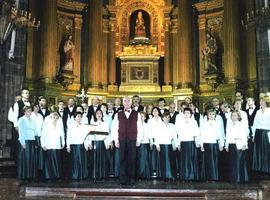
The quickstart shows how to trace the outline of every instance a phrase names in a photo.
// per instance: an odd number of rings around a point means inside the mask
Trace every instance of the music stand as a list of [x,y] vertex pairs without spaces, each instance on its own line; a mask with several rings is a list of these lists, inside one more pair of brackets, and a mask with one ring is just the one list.
[[101,135],[106,136],[110,134],[108,132],[100,131],[90,131],[85,138],[86,139],[89,135],[93,135],[94,136],[94,140],[93,153],[94,158],[93,161],[94,166],[93,169],[93,174],[94,182],[96,182],[96,168],[95,170],[96,166],[96,137],[97,135]]

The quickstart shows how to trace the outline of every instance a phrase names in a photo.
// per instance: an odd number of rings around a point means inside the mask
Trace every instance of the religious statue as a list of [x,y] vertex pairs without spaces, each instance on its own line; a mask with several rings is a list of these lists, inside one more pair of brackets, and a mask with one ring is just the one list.
[[145,38],[146,37],[146,33],[145,28],[143,16],[142,17],[142,12],[140,11],[139,10],[138,15],[136,20],[135,31],[135,38],[138,37],[140,38],[141,37]]
[[61,72],[68,73],[73,73],[74,63],[74,49],[75,47],[73,42],[72,41],[72,36],[70,35],[68,35],[66,39],[62,48],[62,50],[60,56],[62,56],[61,61],[62,59],[61,68]]
[[204,48],[202,53],[203,53],[204,68],[206,72],[206,74],[218,73],[217,72],[217,68],[215,60],[216,58],[216,54],[218,49],[217,45],[216,40],[210,33],[207,33],[206,36],[206,47]]

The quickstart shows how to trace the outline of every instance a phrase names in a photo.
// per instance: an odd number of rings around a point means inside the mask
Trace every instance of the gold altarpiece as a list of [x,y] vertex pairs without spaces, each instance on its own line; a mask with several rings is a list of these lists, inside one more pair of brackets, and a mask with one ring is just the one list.
[[[104,102],[115,97],[139,94],[145,103],[161,97],[177,103],[187,96],[193,97],[199,101],[201,106],[212,97],[217,96],[223,99],[231,99],[236,89],[247,90],[250,94],[255,91],[256,78],[252,72],[256,64],[255,50],[251,47],[255,45],[255,33],[244,33],[239,27],[241,16],[233,9],[236,5],[233,0],[215,0],[193,4],[188,0],[178,1],[178,7],[173,6],[171,0],[112,0],[104,7],[100,0],[91,0],[87,4],[74,1],[59,0],[48,3],[46,0],[42,5],[45,9],[41,19],[42,26],[40,32],[36,34],[28,32],[26,80],[25,84],[33,90],[34,95],[44,95],[56,102],[60,99],[77,95],[81,88],[85,89],[90,98],[97,95],[101,97]],[[73,70],[74,80],[64,88],[54,80],[58,72],[60,63],[59,52],[59,47],[62,37],[66,34],[72,35],[74,46],[74,66]],[[211,85],[212,77],[206,76],[203,55],[203,51],[207,44],[207,32],[211,33],[218,43],[221,70],[224,75],[220,85],[216,86]],[[149,27],[151,43],[147,45],[130,45],[130,20],[132,13],[140,10],[146,12],[149,16]],[[116,85],[116,58],[121,59],[121,86]],[[87,10],[85,20],[87,32],[84,39],[82,37],[82,28],[83,18],[81,14]],[[158,62],[159,58],[164,58],[164,75],[158,71]],[[241,55],[239,37],[245,38],[240,43],[249,52],[250,56]],[[30,8],[37,12],[38,5],[35,0],[30,0]],[[159,86],[159,75],[164,76],[164,84]],[[197,38],[194,38],[194,32],[198,31]],[[86,48],[81,48],[82,40]],[[194,46],[196,39],[199,47]],[[197,10],[195,18],[193,9]],[[244,7],[246,11],[249,7]]]

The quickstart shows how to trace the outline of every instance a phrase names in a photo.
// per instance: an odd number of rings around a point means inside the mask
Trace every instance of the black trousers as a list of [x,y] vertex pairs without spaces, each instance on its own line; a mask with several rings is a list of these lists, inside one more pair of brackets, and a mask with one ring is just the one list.
[[120,182],[127,182],[134,181],[135,177],[136,159],[136,140],[131,140],[125,139],[127,140],[121,140],[119,141],[120,145]]

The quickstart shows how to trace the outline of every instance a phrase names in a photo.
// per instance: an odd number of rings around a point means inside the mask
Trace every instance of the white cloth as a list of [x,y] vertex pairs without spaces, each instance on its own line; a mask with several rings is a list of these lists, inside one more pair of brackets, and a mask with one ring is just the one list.
[[[18,122],[19,110],[19,106],[17,102],[14,104],[14,119],[13,117],[14,121],[13,120],[14,123],[14,127],[18,127]],[[30,106],[30,102],[28,100],[22,99],[24,102],[25,106]]]
[[[67,126],[70,126],[70,124],[75,123],[76,123],[75,118],[74,116],[70,116],[72,117],[68,117],[67,120]],[[82,116],[81,123],[84,124],[88,124],[88,121],[87,114],[83,113]]]
[[[245,130],[248,130],[249,127],[248,122],[248,117],[246,112],[241,110],[239,110],[241,118],[241,121],[243,125],[245,128]],[[229,117],[227,121],[227,125],[231,123],[232,123],[231,117]],[[246,134],[247,137],[249,137],[249,131],[247,131]]]
[[52,115],[50,115],[45,118],[43,125],[41,137],[41,144],[42,148],[46,147],[48,149],[60,149],[64,147],[65,146],[64,129],[62,121],[62,120],[60,117],[57,121],[55,125],[54,122],[51,116]]
[[160,117],[154,118],[156,117],[153,117],[149,119],[148,122],[150,130],[151,144],[155,143],[154,142],[154,139],[156,134],[158,131],[158,125],[162,123],[163,123]]
[[40,137],[42,133],[43,124],[44,120],[42,115],[40,113],[36,113],[32,112],[30,118],[31,116],[31,119],[35,122],[37,131],[37,136]]
[[12,106],[9,108],[8,115],[8,119],[9,121],[14,123],[14,110]]
[[143,124],[142,123],[143,134],[142,138],[140,142],[142,144],[147,144],[151,143],[151,130],[149,124],[149,123],[142,122]]
[[76,123],[71,123],[69,127],[68,126],[67,135],[67,148],[70,148],[70,145],[73,144],[83,144],[85,140],[87,135],[90,131],[94,131],[95,129],[95,127],[90,125],[81,124],[79,125]]
[[[253,136],[254,138],[255,134],[256,129],[261,129],[270,130],[270,113],[270,108],[266,108],[264,112],[262,112],[262,109],[258,110],[255,116],[254,123],[252,129]],[[269,139],[270,142],[270,138],[269,135],[270,137],[270,131],[268,135]]]
[[[85,140],[85,147],[87,147],[91,145],[92,143],[92,141],[104,141],[104,145],[107,147],[111,142],[111,138],[110,135],[88,135],[86,139]],[[102,121],[98,122],[99,121],[91,123],[91,125],[96,126],[95,129],[95,131],[106,132],[109,134],[109,127],[107,123],[108,122],[103,121],[102,123]]]
[[226,137],[225,148],[228,148],[229,144],[236,144],[237,149],[241,150],[243,147],[244,146],[248,147],[247,139],[246,134],[246,132],[249,130],[245,127],[247,126],[241,121],[236,121],[238,122],[228,124],[226,128]]
[[[116,114],[113,121],[112,120],[111,136],[113,142],[114,140],[117,144],[119,141],[119,126],[118,113],[116,113]],[[138,114],[137,119],[138,117],[137,124],[137,137],[136,141],[139,142],[142,140],[143,135],[143,131],[141,117],[139,113]],[[125,112],[126,117],[129,118],[131,112]],[[122,112],[124,112],[123,110]]]
[[224,128],[223,123],[221,123],[217,118],[214,120],[209,120],[205,121],[201,124],[200,131],[200,143],[202,147],[204,143],[217,143],[218,141],[219,147],[224,147],[224,138],[225,140],[224,133]]
[[176,118],[176,122],[175,124],[178,137],[178,143],[177,141],[178,146],[182,141],[195,141],[197,145],[198,144],[197,139],[199,135],[199,129],[198,125],[196,121],[193,117],[186,119],[181,115],[177,115]]
[[155,141],[155,145],[158,146],[161,144],[167,144],[165,145],[172,144],[175,148],[177,141],[177,134],[175,125],[171,123],[166,124],[163,122],[158,125],[158,133],[157,131],[154,137]]

